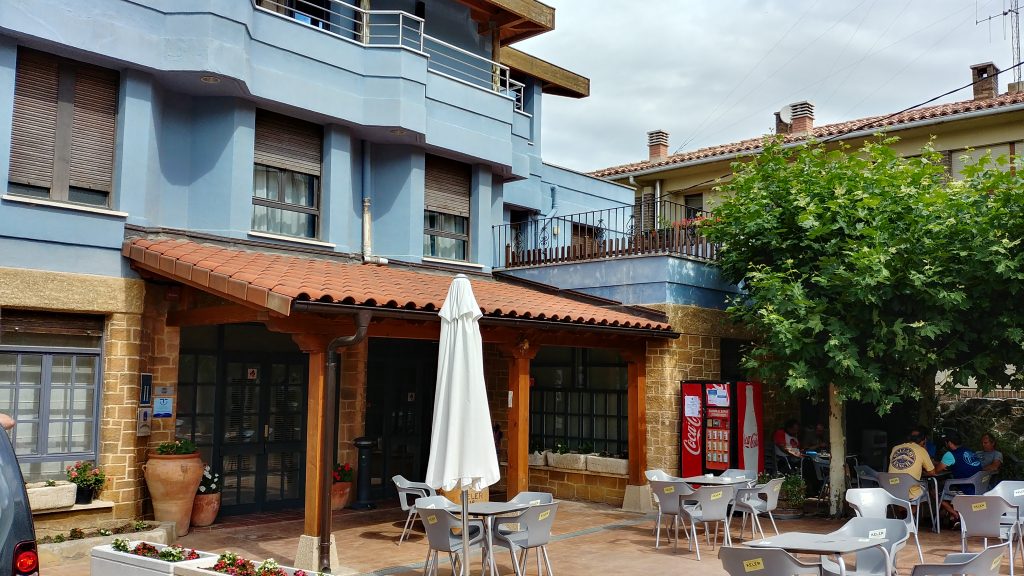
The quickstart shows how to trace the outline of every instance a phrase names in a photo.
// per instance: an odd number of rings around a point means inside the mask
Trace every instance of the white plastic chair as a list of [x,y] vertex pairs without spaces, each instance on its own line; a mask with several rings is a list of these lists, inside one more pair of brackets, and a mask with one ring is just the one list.
[[[718,523],[724,524],[725,534],[724,542],[726,546],[731,546],[731,537],[728,522],[731,510],[730,504],[733,500],[735,493],[734,486],[703,486],[692,493],[686,499],[694,502],[694,506],[682,506],[680,512],[684,519],[689,522],[691,534],[689,550],[695,548],[697,559],[700,560],[699,543],[696,532],[696,525],[699,521],[704,525],[705,535],[708,534],[708,522],[716,522],[715,544],[717,547]],[[675,545],[678,546],[678,538]]]
[[784,576],[806,575],[822,576],[821,565],[816,563],[806,563],[799,560],[788,552],[779,548],[748,548],[723,546],[718,553],[723,569],[731,576],[750,576],[754,574],[761,576]]
[[[919,530],[921,509],[923,503],[934,521],[937,525],[938,512],[933,509],[933,502],[929,495],[928,485],[926,481],[914,479],[910,474],[902,473],[896,473],[878,472],[878,482],[880,487],[897,498],[907,501],[915,508],[914,517],[915,530]],[[916,486],[918,491],[911,496]]]
[[784,478],[776,478],[767,483],[750,488],[737,489],[735,503],[733,509],[742,512],[742,520],[740,535],[742,537],[748,515],[752,517],[751,528],[751,538],[755,537],[755,529],[760,532],[762,538],[766,537],[759,520],[759,514],[766,513],[769,517],[777,536],[779,532],[772,513],[777,507],[779,495]]
[[408,512],[403,531],[397,544],[400,546],[416,519],[416,509],[414,504],[417,498],[436,496],[436,491],[425,483],[415,482],[409,481],[401,475],[395,475],[392,479],[396,487],[398,494],[400,503],[402,510]]
[[[517,524],[521,529],[513,532],[504,532],[498,531],[494,536],[494,545],[508,548],[512,557],[513,565],[516,576],[522,576],[525,572],[528,553],[531,549],[537,549],[537,574],[540,576],[542,571],[541,560],[543,560],[547,576],[553,576],[547,549],[551,536],[551,531],[557,509],[557,501],[552,503],[533,505],[515,515],[501,518],[501,520]],[[519,551],[523,552],[517,561],[516,555]]]
[[[424,576],[438,575],[438,553],[443,551],[447,553],[454,569],[467,567],[468,555],[463,548],[463,536],[452,531],[462,529],[462,518],[453,514],[448,507],[436,500],[425,502],[428,498],[448,500],[441,496],[418,499],[414,504],[426,532],[429,547],[424,567]],[[484,528],[482,521],[478,519],[470,519],[468,532],[470,548],[483,542]]]
[[943,564],[920,564],[913,567],[911,576],[999,576],[1004,548],[1010,546],[1009,542],[999,545],[990,547],[978,554],[966,554],[960,553],[947,555]]
[[[888,557],[875,547],[855,552],[856,570],[845,569],[846,576],[888,576],[895,573],[895,555],[904,547],[909,535],[906,524],[903,520],[880,518],[856,517],[851,519],[840,529],[830,533],[832,535],[861,539],[884,538],[887,542],[884,546],[888,554]],[[822,570],[823,574],[836,576],[845,572],[837,563],[828,556],[821,556]]]
[[882,488],[855,488],[847,491],[846,499],[854,510],[857,516],[872,518],[888,518],[888,508],[892,506],[904,509],[906,513],[903,520],[906,524],[908,533],[913,534],[919,555],[919,561],[923,563],[923,552],[919,542],[917,525],[915,524],[912,505],[908,501],[897,498]]
[[965,495],[961,494],[954,497],[952,503],[954,509],[960,516],[962,552],[967,552],[967,537],[983,537],[984,547],[988,548],[988,538],[996,538],[1008,542],[1008,547],[1010,566],[1010,576],[1014,575],[1014,552],[1013,543],[1016,527],[1016,523],[1002,524],[1001,520],[1004,515],[1017,515],[1017,508],[999,497],[994,496]]
[[[659,501],[658,514],[656,524],[656,549],[660,547],[660,534],[663,517],[672,516],[676,541],[678,537],[678,524],[684,508],[682,497],[689,497],[695,492],[687,483],[680,480],[652,480],[650,483],[652,492]],[[689,531],[687,526],[687,535]]]
[[1016,524],[1016,530],[1018,537],[1018,550],[1022,558],[1024,558],[1024,518],[1021,517],[1021,508],[1024,508],[1024,481],[1014,481],[1006,480],[1001,482],[983,495],[989,496],[999,496],[1012,505],[1017,506],[1017,516],[1007,514],[1001,518],[1000,524],[1004,526],[1011,524]]

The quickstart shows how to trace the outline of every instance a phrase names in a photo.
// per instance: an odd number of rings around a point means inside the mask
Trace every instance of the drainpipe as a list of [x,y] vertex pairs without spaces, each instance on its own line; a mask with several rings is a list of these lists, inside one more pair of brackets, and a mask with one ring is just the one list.
[[324,439],[321,448],[322,475],[321,482],[321,492],[319,496],[318,511],[320,519],[319,572],[331,572],[330,561],[331,518],[330,487],[333,481],[332,466],[325,463],[334,462],[334,452],[337,439],[335,414],[336,410],[338,379],[337,370],[339,362],[338,348],[353,346],[365,339],[372,314],[370,311],[360,311],[355,315],[356,331],[353,335],[334,338],[326,347],[327,357],[326,365],[327,377],[327,388],[323,397],[322,416]]
[[661,214],[661,184],[662,180],[659,179],[655,181],[655,195],[654,218],[655,228],[660,228],[659,218]]
[[363,140],[362,169],[362,258],[363,263],[370,264],[384,265],[388,264],[388,259],[372,255],[372,223],[371,200],[371,164],[370,160],[371,144]]

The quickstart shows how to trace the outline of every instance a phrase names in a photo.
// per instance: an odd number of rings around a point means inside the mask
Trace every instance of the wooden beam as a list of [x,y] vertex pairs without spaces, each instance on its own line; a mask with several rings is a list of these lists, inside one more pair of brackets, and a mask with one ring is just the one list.
[[322,442],[326,442],[329,435],[325,433],[322,418],[323,400],[327,382],[327,376],[325,372],[326,356],[326,347],[331,339],[328,335],[293,335],[293,339],[303,352],[308,354],[308,367],[309,379],[307,395],[307,420],[304,517],[304,535],[320,537],[320,521],[318,501],[322,490],[329,490],[330,486],[323,486],[321,481],[326,467],[331,467],[333,463],[322,461],[321,448]]
[[530,362],[540,349],[532,346],[528,340],[522,339],[516,345],[503,347],[502,350],[508,358],[508,376],[509,390],[512,396],[512,404],[508,413],[508,451],[507,456],[508,464],[506,481],[508,498],[529,489],[529,468],[528,464],[529,444],[529,417],[530,413],[529,402]]
[[256,310],[242,305],[228,305],[170,311],[167,316],[167,325],[177,327],[202,326],[251,322],[265,322],[271,317],[267,310]]
[[588,78],[575,73],[511,47],[506,47],[501,51],[499,62],[514,70],[542,81],[544,85],[543,91],[547,93],[578,98],[583,98],[589,96],[590,82]]
[[645,483],[644,472],[647,468],[646,374],[646,349],[624,351],[620,353],[627,362],[628,417],[629,485],[641,485]]

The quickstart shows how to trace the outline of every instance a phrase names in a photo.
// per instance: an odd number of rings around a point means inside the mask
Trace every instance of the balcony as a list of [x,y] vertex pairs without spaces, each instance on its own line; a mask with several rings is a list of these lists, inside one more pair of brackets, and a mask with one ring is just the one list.
[[713,262],[718,260],[718,246],[708,241],[700,231],[699,222],[712,214],[705,211],[668,201],[642,203],[632,206],[520,222],[492,227],[495,250],[495,267],[509,269],[551,264],[590,261],[642,255],[671,255],[704,262]]
[[365,10],[338,0],[251,0],[255,8],[334,36],[342,40],[368,46],[412,50],[428,57],[427,66],[429,70],[468,85],[508,97],[514,101],[516,110],[522,110],[524,85],[511,79],[508,67],[425,34],[423,19],[405,12],[392,10]]

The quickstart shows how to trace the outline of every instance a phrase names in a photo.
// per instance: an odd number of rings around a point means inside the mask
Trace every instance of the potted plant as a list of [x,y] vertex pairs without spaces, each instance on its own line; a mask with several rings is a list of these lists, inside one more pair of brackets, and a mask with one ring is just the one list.
[[28,496],[30,508],[34,511],[68,507],[72,506],[76,501],[77,485],[71,482],[48,480],[46,482],[26,483],[26,491]]
[[105,474],[90,461],[78,461],[71,465],[66,466],[66,472],[68,480],[77,486],[75,504],[90,504],[95,497],[98,491],[102,489],[105,483]]
[[531,441],[530,452],[528,455],[528,466],[544,466],[546,461],[545,455],[542,449],[542,444],[537,440]]
[[587,456],[586,466],[588,471],[599,473],[623,475],[628,474],[628,459],[619,457],[606,453],[602,453],[599,455],[592,454]]
[[344,508],[350,503],[352,492],[352,485],[354,477],[354,471],[349,463],[341,464],[336,463],[332,472],[333,482],[331,489],[331,510],[339,510]]
[[549,452],[547,456],[548,465],[554,467],[575,470],[586,470],[586,465],[587,455],[570,452],[566,444],[562,443],[556,443],[555,448],[555,452]]
[[125,538],[116,538],[111,544],[96,546],[91,550],[91,574],[118,574],[118,576],[151,576],[155,574],[173,574],[175,565],[180,563],[204,559],[211,560],[216,557],[213,553],[202,552],[173,545],[168,545],[143,541],[130,541]]
[[219,474],[212,471],[209,465],[204,467],[202,477],[193,504],[191,522],[193,526],[202,527],[211,525],[216,519],[221,503],[221,478]]
[[774,514],[775,518],[788,519],[798,518],[803,516],[803,508],[806,497],[806,483],[803,477],[798,473],[794,473],[786,475],[780,489],[778,506]]
[[147,461],[142,466],[147,486],[152,500],[155,519],[159,521],[172,521],[176,523],[176,536],[183,536],[188,533],[194,500],[203,474],[204,467],[195,444],[187,439],[180,439],[159,444],[155,450],[150,452]]
[[232,552],[225,552],[217,558],[216,562],[211,565],[209,560],[194,562],[176,567],[174,574],[181,576],[215,576],[219,574],[229,574],[235,576],[314,576],[318,573],[307,572],[299,569],[281,566],[272,558],[258,563],[241,557]]

